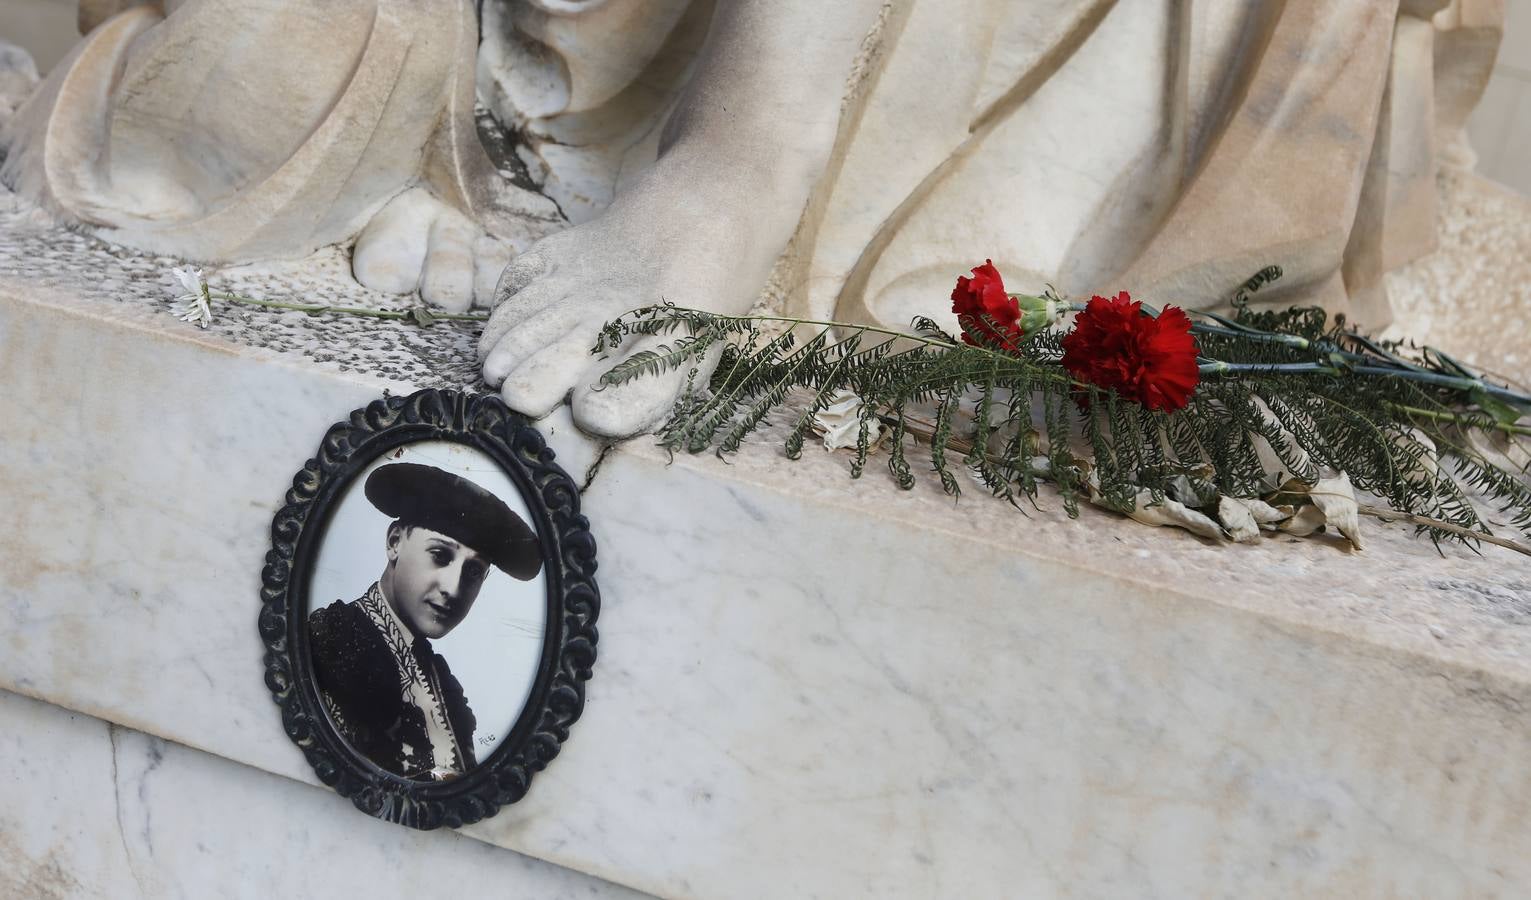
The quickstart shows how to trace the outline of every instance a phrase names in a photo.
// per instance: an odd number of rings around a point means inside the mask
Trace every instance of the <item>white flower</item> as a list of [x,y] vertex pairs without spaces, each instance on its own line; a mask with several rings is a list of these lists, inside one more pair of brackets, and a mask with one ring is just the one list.
[[192,322],[205,329],[212,320],[210,307],[205,297],[198,295],[188,299],[185,305],[179,311],[179,318],[183,321]]
[[202,269],[188,265],[180,267],[173,267],[170,272],[182,287],[187,295],[200,295],[204,283]]
[[[814,414],[814,429],[822,435],[826,450],[847,448],[854,449],[857,445],[860,427],[860,417],[864,404],[860,397],[851,391],[842,390],[831,396],[831,402]],[[868,434],[869,446],[875,445],[881,436],[881,425],[875,418],[869,423]]]
[[182,289],[182,293],[176,295],[172,300],[183,305],[176,311],[181,321],[193,322],[202,328],[207,328],[212,320],[212,316],[202,269],[187,265],[170,269],[172,276]]

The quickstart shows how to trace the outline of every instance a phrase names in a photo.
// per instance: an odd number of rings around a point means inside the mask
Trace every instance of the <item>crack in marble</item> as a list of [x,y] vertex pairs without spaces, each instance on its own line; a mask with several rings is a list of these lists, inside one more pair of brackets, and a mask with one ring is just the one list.
[[141,897],[150,896],[134,861],[134,855],[128,844],[122,806],[120,772],[118,756],[120,752],[117,737],[118,725],[106,721],[112,768],[113,800],[117,834],[124,852],[125,863],[136,884]]
[[609,453],[621,445],[622,441],[611,441],[603,443],[597,456],[587,468],[579,489],[582,494],[590,489],[602,465],[605,461]]

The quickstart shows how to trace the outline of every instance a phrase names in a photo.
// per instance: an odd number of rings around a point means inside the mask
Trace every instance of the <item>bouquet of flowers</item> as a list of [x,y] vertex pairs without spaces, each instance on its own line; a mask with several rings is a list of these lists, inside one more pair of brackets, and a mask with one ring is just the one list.
[[[1531,397],[1483,377],[1443,352],[1375,340],[1315,307],[1257,311],[1249,298],[1282,274],[1273,266],[1255,275],[1230,298],[1231,315],[1151,307],[1123,293],[1076,304],[1050,290],[1036,297],[1006,291],[1000,271],[987,261],[957,280],[951,299],[962,333],[953,337],[928,318],[916,318],[908,331],[774,316],[726,316],[668,305],[644,307],[605,325],[596,353],[639,335],[675,335],[674,341],[621,362],[603,377],[612,384],[669,369],[689,370],[691,381],[658,437],[670,450],[732,452],[778,408],[794,408],[785,451],[796,459],[809,433],[822,430],[853,451],[851,474],[859,477],[877,447],[886,444],[889,474],[905,489],[915,484],[907,445],[914,439],[929,443],[929,467],[948,493],[960,494],[959,464],[998,498],[1036,500],[1039,482],[1052,482],[1071,516],[1083,499],[1151,524],[1174,524],[1213,539],[1257,540],[1263,529],[1305,534],[1332,525],[1359,548],[1358,514],[1408,520],[1434,540],[1490,541],[1530,554],[1531,548],[1495,529],[1531,535],[1531,458],[1526,448]],[[701,361],[720,346],[721,361],[707,378]],[[1356,489],[1378,498],[1379,506],[1358,501]]]

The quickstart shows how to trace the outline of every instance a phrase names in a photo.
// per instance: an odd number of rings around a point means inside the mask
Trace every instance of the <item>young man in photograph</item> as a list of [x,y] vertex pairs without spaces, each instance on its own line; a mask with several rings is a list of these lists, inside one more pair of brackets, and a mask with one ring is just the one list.
[[429,642],[454,630],[470,612],[491,565],[522,581],[533,579],[541,568],[540,546],[532,529],[498,497],[471,481],[432,466],[398,462],[376,469],[365,482],[366,499],[391,519],[384,538],[387,560],[381,575],[356,602],[334,602],[309,616],[310,648],[317,686],[338,732],[359,752],[387,771],[412,779],[443,780],[465,773],[475,765],[473,737],[476,721],[459,682]]

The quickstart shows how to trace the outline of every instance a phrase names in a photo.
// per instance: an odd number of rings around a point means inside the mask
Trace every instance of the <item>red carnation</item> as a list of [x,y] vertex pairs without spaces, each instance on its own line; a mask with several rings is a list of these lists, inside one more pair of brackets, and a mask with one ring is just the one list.
[[971,346],[998,347],[1014,353],[1018,349],[1017,342],[1025,333],[1020,325],[1021,313],[1018,301],[1007,294],[1000,274],[989,259],[984,264],[972,269],[972,278],[959,276],[951,296],[953,309],[963,330],[962,340]]
[[1196,343],[1190,333],[1191,323],[1182,308],[1166,307],[1156,318],[1143,313],[1140,302],[1132,301],[1125,290],[1112,299],[1094,296],[1077,318],[1074,330],[1062,339],[1063,354],[1062,365],[1076,379],[1114,392],[1154,410],[1174,411],[1186,405],[1199,380]]

